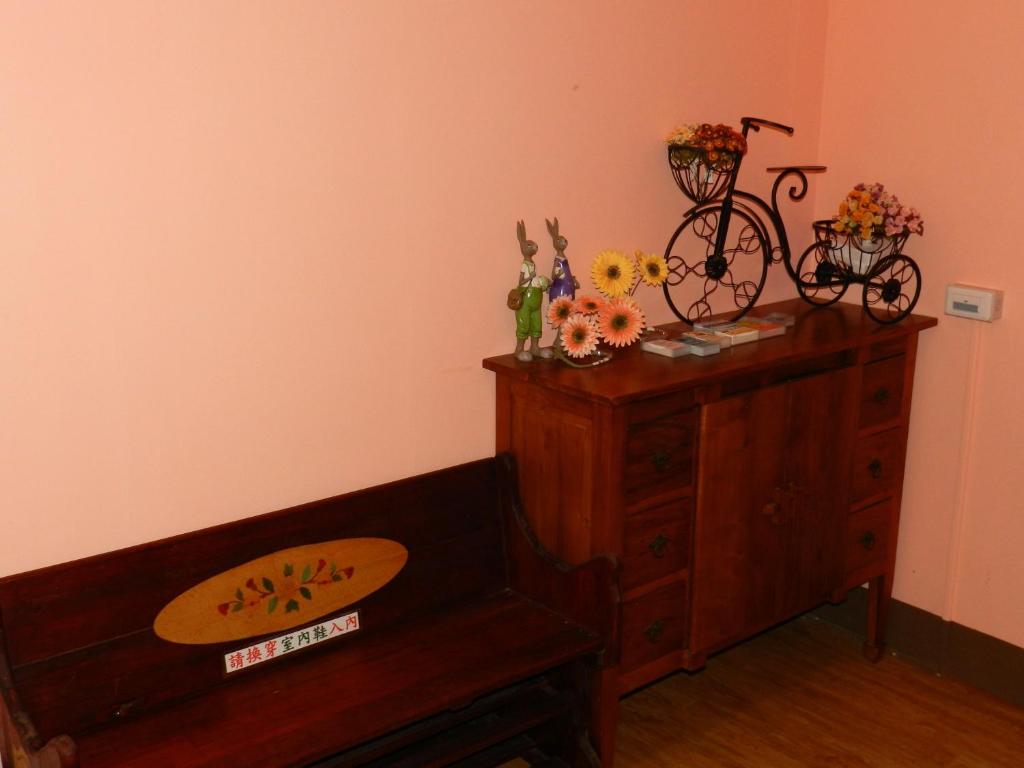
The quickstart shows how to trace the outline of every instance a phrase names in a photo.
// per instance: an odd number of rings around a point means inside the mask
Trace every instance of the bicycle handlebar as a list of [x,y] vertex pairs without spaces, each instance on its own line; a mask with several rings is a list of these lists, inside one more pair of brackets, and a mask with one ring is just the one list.
[[786,133],[791,136],[794,132],[794,128],[775,122],[759,118],[751,117],[742,117],[741,121],[744,136],[746,136],[748,129],[753,128],[754,131],[759,131],[762,126],[772,128]]

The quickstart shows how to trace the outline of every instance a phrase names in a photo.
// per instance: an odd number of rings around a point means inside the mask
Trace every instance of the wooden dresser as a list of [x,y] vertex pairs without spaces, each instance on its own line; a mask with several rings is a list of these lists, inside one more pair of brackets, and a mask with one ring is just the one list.
[[[935,318],[913,315],[894,326],[878,325],[855,304],[816,309],[796,299],[755,308],[754,315],[780,310],[798,317],[786,335],[724,350],[716,356],[669,359],[629,347],[608,364],[579,371],[555,361],[518,362],[511,354],[484,360],[483,366],[496,374],[496,449],[517,455],[524,505],[542,542],[560,557],[576,563],[603,552],[618,555],[622,564],[623,607],[620,656],[620,694],[675,670],[701,668],[708,655],[824,602],[842,600],[848,590],[868,581],[870,601],[866,655],[878,659],[891,590],[918,332],[937,324]],[[681,332],[681,323],[664,327]]]

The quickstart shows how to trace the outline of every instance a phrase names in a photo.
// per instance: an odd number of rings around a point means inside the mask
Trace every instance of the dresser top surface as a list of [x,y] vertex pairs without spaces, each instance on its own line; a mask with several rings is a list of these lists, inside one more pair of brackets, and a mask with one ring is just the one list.
[[[841,302],[828,307],[814,307],[797,298],[754,307],[750,317],[763,316],[771,312],[781,312],[795,315],[795,325],[786,329],[785,335],[721,350],[719,354],[706,357],[692,356],[669,358],[642,351],[639,343],[622,350],[613,350],[613,361],[592,368],[576,369],[555,360],[536,359],[527,363],[519,362],[512,353],[483,360],[483,367],[497,374],[577,396],[616,404],[666,393],[689,387],[713,384],[731,377],[752,374],[767,368],[810,359],[846,350],[894,341],[937,325],[937,318],[914,314],[893,325],[882,325],[869,318],[861,306]],[[660,325],[672,337],[690,329],[683,322]]]

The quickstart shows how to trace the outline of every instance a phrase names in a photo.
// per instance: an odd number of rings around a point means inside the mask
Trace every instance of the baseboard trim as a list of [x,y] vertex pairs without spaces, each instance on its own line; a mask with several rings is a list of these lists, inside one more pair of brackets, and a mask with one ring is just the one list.
[[[894,599],[891,604],[889,621],[886,632],[886,648],[908,658],[938,674],[959,680],[1024,708],[1024,649],[962,625],[944,620],[939,616]],[[867,589],[859,588],[851,591],[847,600],[839,605],[826,605],[813,612],[821,619],[861,634],[865,632],[867,609]]]

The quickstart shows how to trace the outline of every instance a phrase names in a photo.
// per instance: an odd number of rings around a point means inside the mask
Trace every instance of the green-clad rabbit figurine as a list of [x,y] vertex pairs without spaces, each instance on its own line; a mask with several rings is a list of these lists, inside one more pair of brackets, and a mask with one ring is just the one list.
[[[509,294],[507,306],[515,311],[516,323],[516,346],[514,354],[519,361],[530,362],[535,354],[543,358],[549,358],[554,355],[550,348],[540,349],[540,339],[543,327],[542,306],[544,293],[550,284],[549,278],[537,275],[533,257],[538,249],[537,243],[526,238],[525,224],[521,219],[517,224],[517,234],[523,259],[519,273],[517,285]],[[530,350],[525,349],[526,338],[530,339]]]

